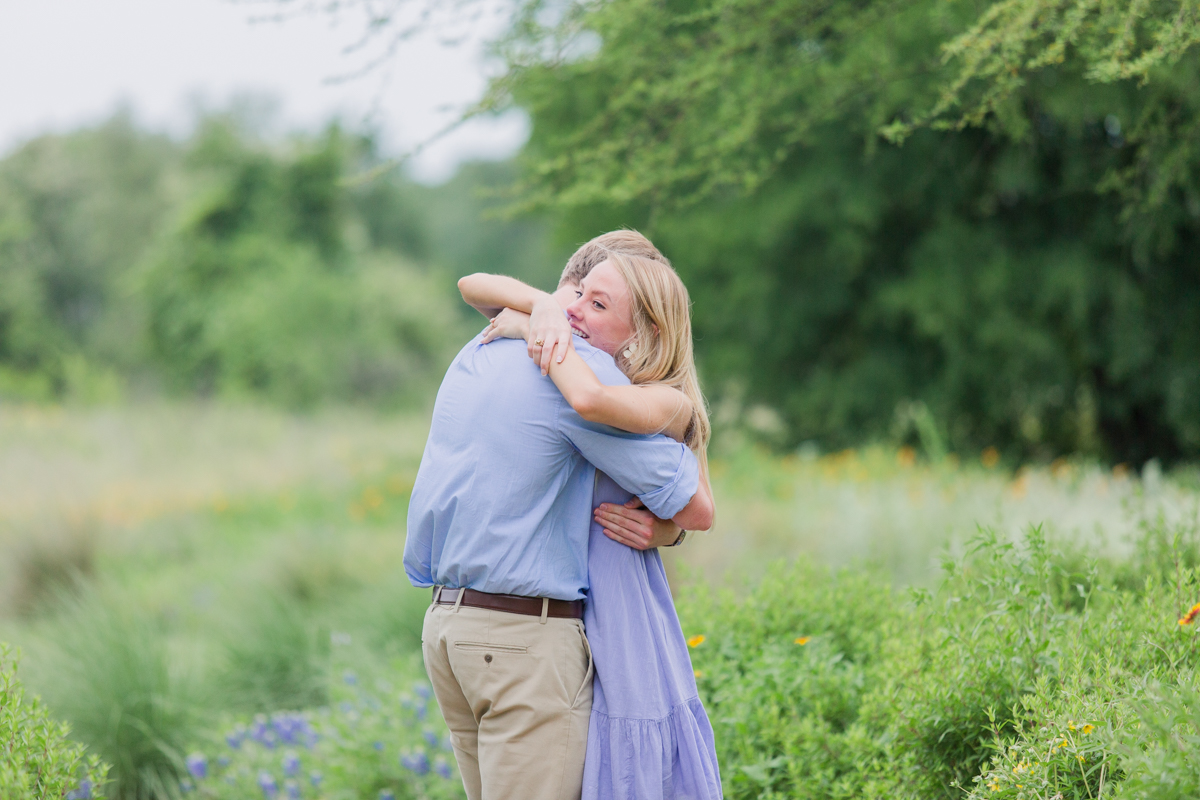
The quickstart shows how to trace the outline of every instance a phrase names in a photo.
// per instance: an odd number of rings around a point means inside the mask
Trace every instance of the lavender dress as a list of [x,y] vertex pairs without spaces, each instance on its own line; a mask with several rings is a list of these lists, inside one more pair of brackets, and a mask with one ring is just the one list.
[[[693,669],[658,550],[638,551],[609,539],[594,521],[589,538],[589,595],[583,619],[595,666],[594,692],[584,773],[582,800],[718,800],[722,795],[713,732],[697,691]],[[604,474],[597,472],[593,503],[625,503],[632,497]]]

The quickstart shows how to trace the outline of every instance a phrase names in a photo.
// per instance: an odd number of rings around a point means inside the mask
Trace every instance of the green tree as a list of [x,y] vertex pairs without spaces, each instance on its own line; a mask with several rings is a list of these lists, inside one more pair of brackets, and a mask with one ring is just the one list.
[[[710,389],[733,383],[785,413],[792,442],[814,439],[832,447],[881,436],[915,437],[905,410],[924,402],[957,450],[999,445],[1018,456],[1042,456],[1081,450],[1129,460],[1200,455],[1200,335],[1200,282],[1192,263],[1200,221],[1194,133],[1188,135],[1200,98],[1200,62],[1185,36],[1146,70],[1102,70],[1100,45],[1066,47],[1063,60],[1040,58],[1032,41],[1022,81],[988,89],[999,78],[981,67],[968,81],[956,81],[998,17],[966,3],[921,1],[893,4],[799,3],[792,0],[616,1],[571,5],[547,27],[548,7],[530,2],[503,48],[510,69],[494,84],[489,107],[513,104],[529,111],[534,125],[513,199],[518,209],[552,208],[563,240],[577,240],[622,223],[648,231],[673,259],[694,294],[698,348]],[[1152,7],[1138,29],[1153,49],[1164,7]],[[1131,65],[1146,46],[1117,60]]]

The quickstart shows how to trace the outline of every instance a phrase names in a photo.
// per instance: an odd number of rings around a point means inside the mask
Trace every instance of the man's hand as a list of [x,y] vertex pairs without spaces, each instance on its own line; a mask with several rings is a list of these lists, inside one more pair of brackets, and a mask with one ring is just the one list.
[[547,375],[551,363],[561,363],[573,345],[572,330],[558,301],[552,295],[548,295],[534,304],[529,320],[528,352],[530,357],[539,363],[542,375]]
[[672,545],[678,539],[681,528],[669,520],[661,520],[645,509],[640,499],[634,498],[622,506],[605,503],[595,509],[594,518],[603,528],[606,535],[613,540],[635,549],[642,550]]

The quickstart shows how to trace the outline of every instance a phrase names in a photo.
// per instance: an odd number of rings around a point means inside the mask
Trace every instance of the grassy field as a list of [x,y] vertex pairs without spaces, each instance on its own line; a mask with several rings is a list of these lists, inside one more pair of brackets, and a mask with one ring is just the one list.
[[[340,689],[328,680],[350,666],[360,675],[419,677],[419,625],[427,594],[408,586],[401,566],[407,498],[424,444],[425,416],[384,416],[344,409],[300,417],[258,408],[182,404],[152,404],[104,410],[0,406],[0,638],[24,649],[21,675],[111,763],[131,747],[96,702],[105,697],[132,714],[147,674],[159,675],[158,695],[173,698],[175,711],[143,712],[166,754],[115,770],[146,786],[180,767],[170,759],[237,715],[327,705]],[[984,525],[1002,541],[1019,541],[1031,524],[1040,524],[1050,540],[1117,562],[1130,556],[1147,531],[1195,528],[1200,496],[1192,471],[1163,475],[1153,464],[1141,472],[1068,461],[1013,470],[988,455],[926,463],[911,451],[879,447],[831,454],[771,455],[728,435],[713,459],[718,525],[664,554],[678,590],[726,585],[746,592],[781,562],[856,567],[852,575],[890,587],[935,585],[943,558],[962,555],[965,543]],[[705,625],[703,612],[688,612],[684,624]]]

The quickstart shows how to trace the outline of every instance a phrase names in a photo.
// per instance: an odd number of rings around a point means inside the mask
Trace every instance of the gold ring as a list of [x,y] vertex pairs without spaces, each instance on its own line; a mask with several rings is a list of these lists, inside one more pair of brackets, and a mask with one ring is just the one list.
[[544,339],[540,338],[539,338],[535,340],[535,345],[540,347],[545,345],[544,344]]

